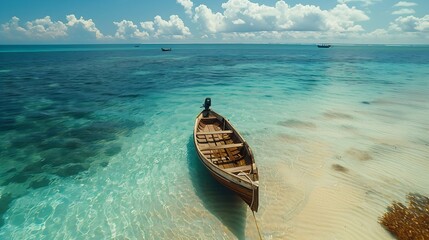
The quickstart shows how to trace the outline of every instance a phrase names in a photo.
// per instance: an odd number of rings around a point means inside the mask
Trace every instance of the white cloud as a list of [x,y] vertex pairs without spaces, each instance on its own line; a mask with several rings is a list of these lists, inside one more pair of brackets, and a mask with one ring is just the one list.
[[154,19],[154,25],[156,26],[156,30],[154,36],[155,37],[159,38],[160,37],[169,38],[180,39],[187,38],[185,37],[191,35],[189,28],[185,26],[184,22],[176,15],[171,15],[169,20],[163,20],[160,16],[156,16]]
[[[204,4],[194,7],[192,0],[176,0],[185,10],[199,31],[198,35],[193,35],[190,30],[178,15],[172,15],[166,19],[156,15],[151,21],[134,22],[127,20],[112,22],[117,29],[113,36],[104,35],[96,26],[95,22],[91,19],[77,18],[74,14],[69,15],[62,21],[55,21],[48,16],[23,23],[18,17],[13,17],[7,22],[0,26],[0,43],[77,43],[142,41],[159,43],[159,39],[170,40],[181,40],[190,39],[203,42],[250,42],[295,43],[334,42],[355,43],[357,38],[362,43],[390,42],[395,43],[426,43],[429,39],[429,15],[421,17],[412,16],[416,3],[403,1],[397,2],[394,6],[392,14],[399,15],[393,22],[387,23],[385,29],[378,29],[369,33],[364,31],[361,22],[369,20],[365,12],[355,7],[349,7],[346,3],[353,0],[340,0],[337,5],[329,9],[322,9],[318,6],[300,4],[288,5],[285,0],[280,0],[270,5],[263,4],[249,0],[227,0],[221,4],[221,11],[214,11]],[[370,4],[379,0],[354,0],[361,3]]]
[[136,25],[131,21],[125,20],[120,21],[122,22],[115,22],[113,23],[117,26],[117,30],[115,34],[115,37],[119,39],[126,40],[143,40],[148,38],[149,34],[148,33],[144,31],[140,31],[140,30],[137,25]]
[[358,37],[361,33],[341,33],[327,32],[305,31],[261,31],[259,32],[241,32],[221,33],[220,35],[222,40],[228,42],[235,42],[242,43],[244,38],[247,43],[258,43],[262,42],[267,43],[286,43],[284,42],[293,43],[306,43],[313,44],[316,42],[337,42],[340,40],[345,40],[342,42],[351,42]]
[[393,31],[408,32],[429,32],[429,15],[425,15],[424,17],[420,18],[412,16],[407,16],[405,17],[401,16],[394,20],[394,22],[390,24],[390,25],[389,29]]
[[2,28],[9,38],[14,39],[31,38],[37,40],[52,40],[60,38],[64,38],[67,34],[67,26],[63,23],[61,21],[53,22],[49,16],[47,16],[44,18],[31,21],[27,22],[24,26],[20,26],[20,20],[18,17],[14,16],[8,23],[2,24]]
[[195,10],[194,21],[197,22],[203,26],[203,31],[208,32],[214,33],[224,31],[226,27],[225,16],[222,14],[218,12],[213,14],[212,10],[205,5],[201,5],[195,8]]
[[4,24],[2,24],[2,28],[3,32],[10,34],[12,37],[14,34],[19,35],[25,35],[26,31],[26,29],[25,29],[19,25],[19,23],[20,19],[18,17],[14,16],[10,21]]
[[363,11],[359,10],[354,7],[351,8],[344,4],[338,4],[334,9],[327,11],[326,16],[328,23],[328,30],[332,30],[340,32],[352,32],[361,31],[365,30],[360,26],[355,23],[369,20],[369,18]]
[[192,12],[193,2],[190,0],[177,0],[177,3],[181,4],[184,7],[186,14],[188,14],[191,18],[193,13]]
[[391,29],[387,30],[383,29],[378,29],[369,33],[365,33],[358,37],[364,41],[370,43],[388,43],[392,44],[415,43],[427,43],[429,40],[429,35],[423,32],[414,31],[410,32],[405,32],[400,29]]
[[22,42],[28,41],[29,40],[39,42],[70,41],[77,41],[81,42],[98,40],[103,39],[107,39],[96,27],[94,22],[90,19],[86,21],[82,16],[78,19],[73,14],[66,16],[67,22],[57,21],[55,22],[51,20],[50,16],[27,22],[21,26],[19,17],[13,17],[8,23],[1,25],[6,38]]
[[49,16],[44,17],[46,18],[41,19],[37,19],[33,21],[29,22],[26,23],[27,34],[31,36],[34,36],[38,38],[42,38],[45,37],[54,39],[58,37],[62,37],[67,35],[66,30],[67,32],[67,27],[61,21],[53,22]]
[[388,37],[389,32],[384,29],[377,29],[371,32],[366,34],[366,37],[371,38],[376,38],[383,39],[387,37]]
[[401,1],[397,3],[393,6],[396,7],[408,7],[417,6],[417,3],[404,1]]
[[[77,33],[89,33],[89,37],[91,37],[91,35],[95,36],[96,39],[100,39],[104,38],[104,36],[96,26],[92,19],[86,20],[81,17],[78,19],[74,16],[76,15],[70,14],[72,15],[67,15],[67,21],[68,19],[67,26],[69,27],[69,31],[73,31],[76,33],[72,35],[75,36],[79,34]],[[83,36],[79,36],[80,39]]]
[[392,14],[395,15],[407,15],[414,14],[415,12],[415,10],[408,7],[418,6],[417,5],[417,3],[404,1],[401,1],[392,6],[395,7],[400,7],[401,9],[393,11]]
[[359,36],[360,39],[369,43],[390,43],[394,44],[411,43],[427,43],[429,40],[429,15],[419,18],[413,16],[409,16],[405,17],[401,16],[396,19],[390,23],[390,27],[387,29],[377,29],[373,31],[368,33],[364,33]]
[[236,25],[241,25],[247,23],[245,21],[241,19],[236,19],[238,20],[233,20],[232,23]]
[[341,4],[344,4],[350,2],[361,2],[363,5],[368,6],[380,1],[382,0],[338,0],[337,2]]
[[363,31],[362,27],[355,22],[365,21],[370,19],[364,12],[353,7],[351,8],[344,4],[339,4],[334,8],[330,10],[321,10],[319,6],[298,4],[292,7],[282,0],[276,2],[275,6],[269,6],[252,2],[248,0],[230,0],[222,5],[223,13],[218,12],[214,13],[205,5],[201,5],[195,8],[194,21],[200,24],[202,29],[209,33],[215,33],[222,32],[226,33],[235,32],[279,31],[327,31],[348,32]]
[[149,31],[153,32],[155,30],[154,26],[154,22],[150,21],[145,21],[147,22],[141,22],[140,24],[143,29]]
[[416,12],[412,9],[405,8],[398,10],[392,12],[393,15],[406,15],[413,14]]
[[166,39],[184,39],[191,35],[189,28],[185,26],[184,22],[176,15],[171,15],[168,20],[161,19],[163,18],[159,16],[155,16],[154,20],[150,21],[140,22],[140,26],[144,31],[140,30],[138,26],[131,21],[124,20],[120,22],[115,22],[113,23],[119,27],[115,35],[116,38],[124,40],[136,39],[137,40],[149,40],[154,38],[159,39],[159,38]]

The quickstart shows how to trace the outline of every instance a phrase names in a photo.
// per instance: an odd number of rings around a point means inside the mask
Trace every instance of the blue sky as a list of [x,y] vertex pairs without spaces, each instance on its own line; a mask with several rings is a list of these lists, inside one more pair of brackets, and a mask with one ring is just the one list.
[[130,0],[2,0],[0,10],[0,44],[101,43],[318,43],[322,42],[341,43],[429,44],[429,0],[400,1],[396,0],[267,0],[158,0],[154,1]]

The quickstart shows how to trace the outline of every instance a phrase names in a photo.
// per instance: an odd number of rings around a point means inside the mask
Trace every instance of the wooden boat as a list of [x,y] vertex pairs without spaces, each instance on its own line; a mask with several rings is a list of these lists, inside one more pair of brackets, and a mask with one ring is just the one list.
[[332,46],[329,44],[318,44],[318,46],[317,44],[318,48],[329,48]]
[[222,184],[238,194],[249,206],[252,211],[257,211],[259,203],[259,180],[258,171],[251,149],[243,138],[227,119],[210,109],[211,102],[211,98],[205,98],[204,109],[196,118],[193,137],[196,150],[200,160],[210,172],[213,177]]
[[171,51],[173,49],[169,48],[161,48],[162,51]]

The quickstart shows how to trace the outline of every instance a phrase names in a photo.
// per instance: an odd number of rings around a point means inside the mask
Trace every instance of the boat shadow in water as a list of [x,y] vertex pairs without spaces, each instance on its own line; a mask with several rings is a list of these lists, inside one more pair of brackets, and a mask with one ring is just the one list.
[[188,166],[191,179],[194,188],[197,195],[201,200],[206,209],[212,213],[216,217],[239,239],[245,239],[245,229],[247,206],[241,199],[240,197],[230,190],[216,181],[200,161],[197,155],[193,140],[193,135],[189,139],[187,146],[188,154]]

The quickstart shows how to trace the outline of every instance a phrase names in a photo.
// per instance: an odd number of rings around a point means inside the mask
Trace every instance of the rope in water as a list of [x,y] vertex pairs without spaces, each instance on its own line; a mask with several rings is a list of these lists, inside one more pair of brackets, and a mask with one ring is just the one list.
[[252,191],[252,201],[250,206],[249,204],[249,207],[252,212],[254,219],[258,232],[260,240],[262,240],[262,238],[259,228],[255,215],[254,211],[251,208],[252,205],[253,207],[254,199],[254,191],[253,182],[251,178],[246,174],[242,171],[239,172],[242,173],[243,173],[246,178],[248,178],[251,183]]
[[258,232],[260,240],[262,240],[263,239],[261,235],[257,221],[255,215],[254,211],[252,211],[255,222]]

